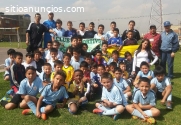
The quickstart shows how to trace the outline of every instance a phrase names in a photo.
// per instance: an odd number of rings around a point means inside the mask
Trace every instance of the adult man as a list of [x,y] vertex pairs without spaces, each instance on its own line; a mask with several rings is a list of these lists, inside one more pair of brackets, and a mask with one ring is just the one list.
[[27,50],[27,52],[33,52],[40,47],[42,47],[42,36],[44,32],[52,32],[53,34],[54,30],[53,32],[50,28],[50,30],[44,25],[40,23],[41,17],[42,16],[38,13],[36,13],[35,16],[35,22],[32,22],[30,23],[28,28],[26,32],[26,44],[28,45]]
[[[161,57],[161,53],[160,49],[161,45],[161,35],[156,32],[156,30],[157,30],[155,25],[151,25],[150,28],[150,32],[144,35],[144,39],[149,39],[149,40],[151,44],[152,50],[160,59]],[[158,66],[159,63],[160,62],[156,63]]]
[[130,20],[128,24],[129,28],[130,29],[125,30],[122,35],[122,40],[124,41],[127,37],[127,32],[130,30],[134,31],[133,32],[133,38],[137,40],[138,42],[140,39],[140,34],[138,30],[134,29],[135,23],[135,21],[131,20],[131,22]]
[[161,37],[162,42],[161,45],[162,56],[161,60],[161,64],[164,69],[166,69],[166,61],[168,64],[168,77],[173,78],[173,66],[175,53],[178,51],[179,47],[178,35],[171,29],[171,23],[169,21],[165,21],[164,24],[165,31],[162,32]]
[[[48,20],[46,20],[42,23],[49,29],[57,28],[56,27],[56,23],[53,19],[54,17],[54,13],[53,12],[49,12],[48,15]],[[47,48],[47,42],[50,41],[51,41],[51,37],[50,32],[45,32],[44,37],[44,48]]]

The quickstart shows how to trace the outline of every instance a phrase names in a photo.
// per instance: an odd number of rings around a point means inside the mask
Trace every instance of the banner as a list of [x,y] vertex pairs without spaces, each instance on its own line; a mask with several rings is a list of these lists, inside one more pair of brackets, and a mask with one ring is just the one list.
[[[90,52],[96,48],[98,46],[102,44],[102,40],[101,39],[97,39],[92,38],[88,39],[84,39],[83,38],[82,43],[86,43],[88,46],[88,52]],[[57,37],[54,39],[58,41],[59,43],[60,41],[60,49],[59,47],[60,51],[65,52],[66,52],[66,50],[70,45],[71,47],[71,38],[67,37]]]
[[[123,46],[120,52],[119,53],[120,57],[123,57],[124,59],[124,55],[126,51],[129,51],[132,55],[133,57],[134,55],[135,50],[140,46],[138,45],[131,45],[129,46]],[[111,52],[118,49],[118,47],[117,47],[111,47],[106,50],[110,53],[113,53]]]

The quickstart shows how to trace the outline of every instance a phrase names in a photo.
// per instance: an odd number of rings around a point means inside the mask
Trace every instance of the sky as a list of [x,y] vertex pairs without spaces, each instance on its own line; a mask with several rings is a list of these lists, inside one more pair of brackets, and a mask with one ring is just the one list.
[[[16,12],[5,12],[6,11],[6,7],[16,6],[21,7],[62,7],[63,9],[67,7],[84,7],[84,12],[75,12],[77,13],[69,12],[58,12],[54,13],[54,18],[55,20],[59,18],[63,21],[63,28],[67,29],[66,24],[67,21],[73,21],[73,27],[78,28],[78,24],[81,22],[85,22],[85,23],[87,27],[90,22],[95,22],[95,29],[96,31],[99,24],[103,24],[105,27],[105,32],[109,30],[110,30],[110,24],[111,20],[116,22],[121,34],[124,30],[128,28],[128,22],[131,20],[135,20],[136,24],[135,29],[139,30],[141,35],[142,34],[149,31],[149,17],[151,10],[152,4],[152,0],[55,0],[57,1],[49,0],[0,0],[1,4],[0,5],[0,12],[4,12],[7,14],[29,14],[31,17],[31,21],[34,21],[34,16],[35,12],[28,12],[30,13],[24,12],[20,13]],[[180,8],[181,2],[181,0],[162,0],[162,2],[163,14],[169,14],[171,15],[163,15],[163,22],[164,21],[170,20],[172,24],[177,25],[181,19],[181,14],[170,14],[171,13],[177,13],[181,12]],[[42,22],[47,19],[48,19],[48,13],[46,12],[41,12],[42,18],[41,22]],[[155,22],[151,20],[151,24],[154,24],[159,25]],[[144,16],[145,17],[140,17],[140,16]]]

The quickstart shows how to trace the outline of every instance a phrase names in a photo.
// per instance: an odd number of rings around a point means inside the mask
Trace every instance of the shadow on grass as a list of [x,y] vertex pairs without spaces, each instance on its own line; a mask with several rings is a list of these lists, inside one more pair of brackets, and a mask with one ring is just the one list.
[[181,73],[176,72],[175,74],[174,72],[174,79],[181,78]]
[[61,115],[57,108],[56,107],[53,111],[48,114],[49,117],[59,117]]

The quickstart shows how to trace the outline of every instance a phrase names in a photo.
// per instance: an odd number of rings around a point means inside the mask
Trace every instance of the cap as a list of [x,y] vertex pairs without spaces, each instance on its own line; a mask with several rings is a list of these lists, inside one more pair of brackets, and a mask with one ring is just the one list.
[[48,14],[55,14],[51,11],[49,11]]
[[156,28],[156,25],[150,25],[150,30],[152,28]]
[[169,22],[171,21],[165,21],[164,23],[164,27],[169,26],[173,25]]

